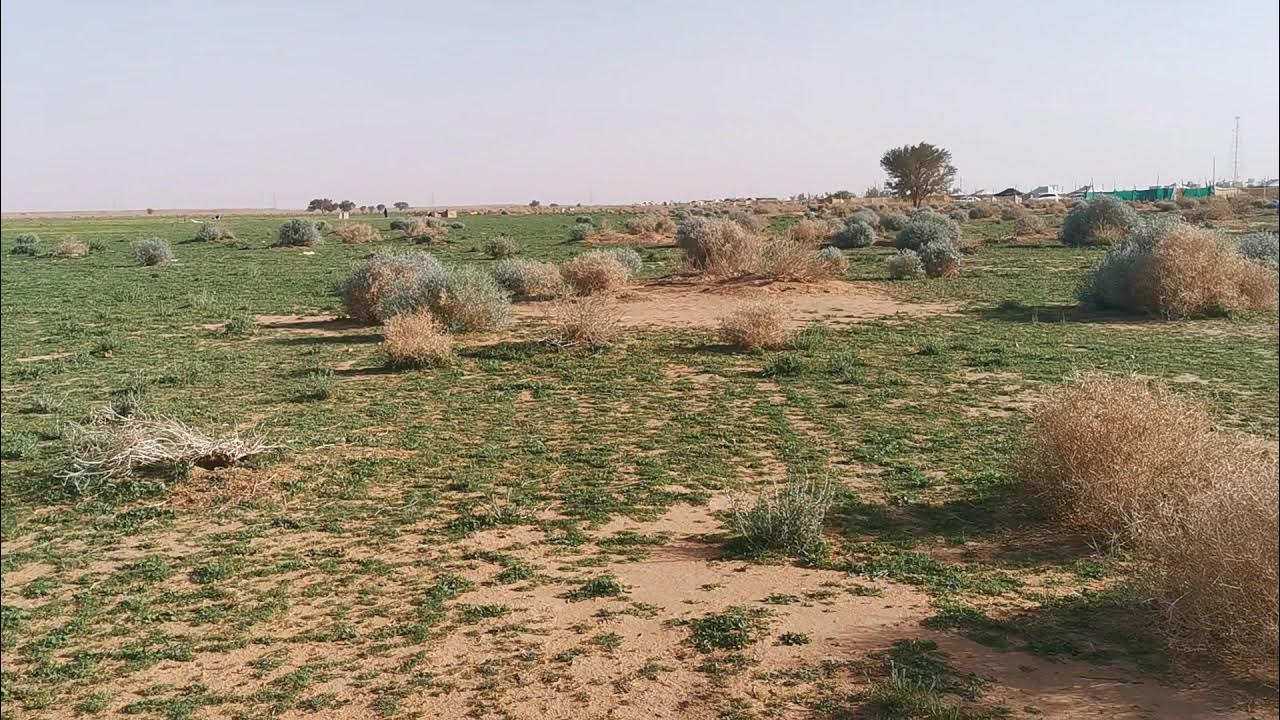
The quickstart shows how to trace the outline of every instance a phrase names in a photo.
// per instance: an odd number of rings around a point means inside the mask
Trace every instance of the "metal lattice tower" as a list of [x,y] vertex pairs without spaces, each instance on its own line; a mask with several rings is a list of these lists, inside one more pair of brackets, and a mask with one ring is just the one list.
[[1233,172],[1233,186],[1239,186],[1239,143],[1240,121],[1240,116],[1235,116],[1235,123],[1233,133],[1232,162]]

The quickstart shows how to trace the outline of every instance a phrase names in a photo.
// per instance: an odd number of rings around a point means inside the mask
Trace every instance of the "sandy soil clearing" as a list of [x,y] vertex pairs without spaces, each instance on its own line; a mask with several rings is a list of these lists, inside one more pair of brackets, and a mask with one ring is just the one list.
[[[943,304],[916,304],[894,299],[882,288],[874,284],[838,280],[804,283],[753,278],[714,282],[673,276],[625,290],[616,297],[622,312],[622,323],[629,326],[680,327],[708,328],[717,326],[720,319],[744,301],[755,299],[774,299],[786,308],[789,322],[796,327],[817,320],[837,324],[849,324],[894,316],[915,317],[954,313],[958,308]],[[542,316],[547,310],[547,303],[528,302],[515,304],[516,319]]]

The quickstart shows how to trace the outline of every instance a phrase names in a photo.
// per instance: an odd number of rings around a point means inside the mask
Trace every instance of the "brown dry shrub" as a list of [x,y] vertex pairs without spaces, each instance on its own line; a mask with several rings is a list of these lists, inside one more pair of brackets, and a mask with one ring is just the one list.
[[1017,474],[1049,513],[1072,527],[1115,540],[1124,539],[1132,528],[1146,522],[1162,498],[1199,491],[1208,485],[1199,460],[1210,455],[1213,444],[1211,417],[1201,405],[1180,398],[1164,388],[1138,379],[1090,376],[1051,390],[1031,423],[1017,466]]
[[1258,204],[1261,199],[1245,193],[1236,193],[1235,195],[1224,196],[1233,215],[1243,215],[1248,213],[1257,207],[1264,207],[1266,203]]
[[403,226],[403,231],[406,237],[416,244],[431,244],[441,240],[448,234],[448,227],[437,220],[429,218],[414,217],[407,220]]
[[1151,596],[1164,611],[1170,641],[1175,648],[1198,653],[1208,653],[1226,661],[1239,663],[1271,683],[1275,684],[1280,607],[1277,547],[1280,543],[1280,529],[1277,524],[1278,480],[1274,447],[1263,449],[1223,437],[1224,449],[1217,454],[1211,483],[1184,503],[1166,502],[1137,535],[1137,555],[1146,571],[1143,578]]
[[807,243],[790,238],[773,236],[764,239],[759,263],[755,270],[757,274],[774,279],[810,282],[829,279],[842,275],[847,268],[847,260],[840,254],[840,261],[833,261]]
[[843,225],[839,223],[820,219],[802,219],[788,228],[788,235],[791,240],[813,246],[817,246],[829,242],[834,234],[842,229]]
[[684,252],[686,265],[691,269],[719,277],[735,277],[753,273],[758,266],[763,252],[764,238],[733,221],[717,218],[696,217],[678,227],[676,238],[677,246]]
[[383,318],[382,304],[403,284],[409,282],[424,271],[442,269],[437,261],[425,253],[410,253],[402,255],[387,253],[377,253],[343,282],[340,291],[345,310],[349,317],[364,323],[379,323]]
[[1043,218],[1029,213],[1026,213],[1015,218],[1013,225],[1013,230],[1016,236],[1038,235],[1043,234],[1047,231],[1047,224]]
[[364,223],[344,223],[333,228],[330,232],[345,243],[354,244],[362,244],[376,242],[382,240],[381,234],[371,225]]
[[629,218],[624,222],[624,228],[627,233],[635,235],[670,235],[676,231],[676,224],[668,215],[660,213],[647,213],[642,215]]
[[1219,221],[1229,219],[1234,215],[1232,203],[1227,198],[1215,195],[1205,198],[1197,205],[1187,210],[1183,214],[1186,219],[1191,222]]
[[1275,682],[1279,604],[1278,594],[1277,455],[1274,446],[1215,431],[1206,407],[1139,378],[1085,377],[1052,391],[1030,426],[1017,473],[1053,515],[1077,529],[1132,546],[1146,593],[1166,615],[1165,631],[1172,647],[1242,664]]
[[88,256],[91,252],[90,246],[84,242],[72,239],[65,239],[58,244],[54,251],[55,256],[66,258],[82,258]]
[[428,309],[394,315],[386,321],[382,349],[394,366],[419,367],[446,365],[453,359],[453,338],[440,320]]
[[722,342],[746,351],[782,348],[790,341],[793,332],[787,327],[784,308],[776,302],[764,299],[759,299],[742,303],[720,320],[719,335]]
[[1008,222],[1015,221],[1019,218],[1025,216],[1029,213],[1023,206],[1009,202],[1000,202],[1000,214],[1001,220]]
[[546,342],[563,349],[598,349],[612,344],[619,334],[621,317],[621,312],[615,304],[604,296],[592,295],[583,297],[564,298],[556,302],[550,317],[550,333]]
[[1141,308],[1173,317],[1188,317],[1206,314],[1274,310],[1277,305],[1277,276],[1274,271],[1248,261],[1235,250],[1224,245],[1209,231],[1184,224],[1175,224],[1164,230],[1152,246],[1144,262],[1140,263],[1133,281],[1133,298]]
[[561,267],[561,275],[568,286],[579,295],[587,295],[612,292],[625,286],[631,278],[631,272],[618,258],[614,253],[596,250],[581,254],[564,263]]

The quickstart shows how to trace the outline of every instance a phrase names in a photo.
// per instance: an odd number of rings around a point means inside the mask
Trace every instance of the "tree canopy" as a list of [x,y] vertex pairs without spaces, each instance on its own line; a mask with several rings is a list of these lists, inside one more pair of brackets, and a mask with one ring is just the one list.
[[909,199],[914,207],[919,207],[925,199],[931,195],[946,193],[951,186],[958,170],[951,164],[952,155],[948,150],[921,141],[919,145],[908,145],[888,150],[881,159],[881,165],[889,177],[885,187],[901,198]]

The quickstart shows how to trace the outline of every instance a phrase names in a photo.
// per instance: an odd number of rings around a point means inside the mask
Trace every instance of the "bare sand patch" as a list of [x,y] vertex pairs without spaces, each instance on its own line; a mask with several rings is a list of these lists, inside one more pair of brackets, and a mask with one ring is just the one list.
[[[718,326],[720,319],[743,301],[749,299],[775,300],[786,308],[788,325],[800,326],[813,321],[847,324],[892,317],[916,317],[955,313],[956,307],[944,304],[918,304],[895,299],[886,291],[875,284],[837,280],[807,283],[751,278],[722,281],[708,281],[687,276],[673,276],[624,290],[617,297],[623,325],[632,326],[712,328]],[[543,313],[538,303],[517,303],[515,307],[516,318],[540,317]]]
[[656,247],[672,247],[676,245],[674,235],[665,235],[653,233],[634,234],[611,231],[602,231],[585,239],[584,244],[595,246],[633,246]]

